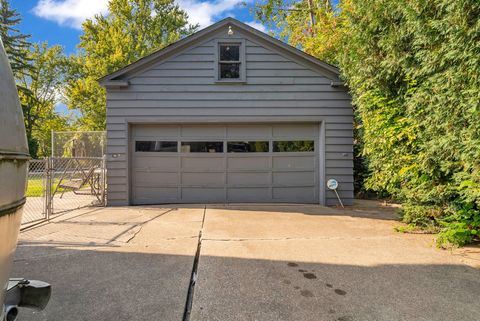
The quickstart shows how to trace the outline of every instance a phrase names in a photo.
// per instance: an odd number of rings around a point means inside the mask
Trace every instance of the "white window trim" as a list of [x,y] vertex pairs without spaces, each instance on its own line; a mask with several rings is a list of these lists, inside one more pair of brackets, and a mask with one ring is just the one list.
[[[214,81],[217,83],[234,83],[232,84],[245,83],[246,81],[246,56],[245,43],[245,39],[224,38],[222,39],[216,39],[215,42],[214,70]],[[240,45],[240,58],[240,67],[239,71],[240,73],[240,77],[236,79],[224,79],[220,78],[219,67],[219,57],[220,45],[224,44],[236,44]]]

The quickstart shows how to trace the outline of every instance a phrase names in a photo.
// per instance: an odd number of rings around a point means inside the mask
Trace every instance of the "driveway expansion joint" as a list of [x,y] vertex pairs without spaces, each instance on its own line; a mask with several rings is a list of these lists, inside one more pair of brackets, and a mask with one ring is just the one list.
[[202,222],[199,233],[198,238],[197,248],[193,264],[191,276],[188,290],[185,305],[184,313],[182,321],[189,321],[190,319],[191,311],[193,303],[194,291],[198,274],[198,264],[200,256],[201,247],[203,239],[202,238],[202,234],[205,221],[206,211],[206,205],[203,212]]

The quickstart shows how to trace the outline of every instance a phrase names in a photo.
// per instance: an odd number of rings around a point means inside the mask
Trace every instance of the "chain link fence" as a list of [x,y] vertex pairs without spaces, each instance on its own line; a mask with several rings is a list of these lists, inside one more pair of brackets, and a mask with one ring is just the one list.
[[29,224],[48,219],[55,215],[80,208],[92,206],[105,206],[105,159],[102,157],[50,157],[42,160],[34,160],[30,161],[26,194],[27,199],[25,204],[22,224]]
[[47,177],[46,173],[47,165],[47,159],[41,159],[39,160],[32,160],[29,162],[26,195],[26,202],[24,206],[22,222],[32,223],[46,219],[47,210],[46,205],[46,194],[45,194],[47,182]]
[[106,148],[106,131],[52,131],[52,157],[101,157],[105,154]]

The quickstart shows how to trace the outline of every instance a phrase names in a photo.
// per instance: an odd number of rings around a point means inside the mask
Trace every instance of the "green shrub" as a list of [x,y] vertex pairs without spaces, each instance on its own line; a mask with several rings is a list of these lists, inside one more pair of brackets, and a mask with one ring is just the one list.
[[404,223],[411,224],[415,226],[424,228],[431,227],[437,225],[437,219],[441,216],[442,212],[441,208],[432,206],[419,205],[409,204],[408,203],[403,205],[400,214],[401,218]]
[[437,244],[441,247],[462,246],[471,242],[480,237],[480,211],[472,202],[459,209],[453,214],[445,217],[439,222],[443,227],[437,238]]
[[480,21],[480,0],[346,0],[341,2],[344,26],[347,30],[339,60],[341,68],[352,94],[356,119],[360,128],[362,147],[361,156],[365,158],[368,166],[368,176],[364,180],[366,188],[379,192],[388,192],[394,199],[403,203],[402,220],[413,226],[428,228],[435,226],[441,230],[438,239],[439,246],[462,245],[473,241],[478,237],[480,200]]

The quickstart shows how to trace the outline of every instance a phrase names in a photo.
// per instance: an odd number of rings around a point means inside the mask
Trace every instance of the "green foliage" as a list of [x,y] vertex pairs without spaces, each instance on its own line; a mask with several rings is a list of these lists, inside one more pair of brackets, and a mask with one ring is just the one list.
[[378,191],[386,191],[404,203],[403,218],[405,222],[423,226],[440,223],[443,227],[438,240],[440,244],[449,243],[461,245],[471,241],[477,236],[480,202],[480,103],[480,2],[473,0],[425,0],[411,1],[363,0],[343,3],[344,27],[349,30],[349,36],[344,39],[344,51],[339,61],[352,92],[357,115],[361,122],[364,143],[363,154],[368,160],[370,174],[365,183],[368,188]]
[[295,47],[301,48],[306,52],[323,60],[330,63],[337,64],[338,53],[342,49],[340,42],[343,36],[342,22],[343,16],[336,12],[329,1],[312,1],[310,6],[309,1],[283,0],[264,0],[256,3],[255,14],[259,20],[274,27],[273,29],[278,30],[277,36],[291,45]]
[[[332,9],[322,1],[313,1],[310,8],[307,1],[267,0],[257,8],[257,15],[261,20],[272,23],[279,29],[278,36],[320,58],[338,64],[351,91],[356,119],[357,158],[355,172],[357,185],[362,184],[364,189],[387,195],[403,203],[402,218],[414,228],[442,228],[437,242],[442,246],[448,243],[462,245],[478,238],[480,212],[480,1],[473,0],[342,0],[338,9]],[[313,13],[315,24],[311,24],[310,13]]]
[[30,71],[29,61],[27,56],[30,45],[28,39],[31,35],[22,34],[16,27],[21,23],[21,19],[16,10],[12,9],[8,0],[0,0],[0,37],[2,41],[8,58],[10,62],[11,68],[15,77],[19,77],[26,74]]
[[458,208],[450,215],[448,215],[441,220],[440,223],[443,228],[442,232],[439,234],[438,241],[439,246],[446,247],[453,245],[457,245],[461,246],[472,242],[476,238],[480,237],[480,211],[478,210],[478,206],[472,203],[465,203],[461,204],[457,204],[462,208]]
[[97,15],[92,19],[87,20],[82,26],[83,30],[79,45],[80,53],[71,57],[70,74],[67,91],[68,103],[69,108],[79,110],[82,115],[79,120],[81,128],[89,130],[104,130],[106,115],[106,91],[97,83],[98,79],[180,39],[180,38],[193,32],[197,27],[188,25],[186,13],[182,10],[171,0],[111,0],[109,4],[109,11],[107,15]]
[[442,213],[442,209],[438,207],[430,206],[417,205],[409,203],[405,203],[402,208],[400,214],[403,222],[410,224],[417,227],[428,228],[437,225],[437,220],[441,217]]
[[32,45],[28,41],[29,35],[22,34],[16,27],[22,22],[19,14],[11,8],[8,0],[0,0],[0,33],[17,85],[20,101],[22,106],[28,143],[31,156],[36,157],[48,155],[50,150],[50,129],[64,129],[67,125],[67,116],[55,113],[55,104],[59,102],[59,98],[63,84],[66,67],[66,61],[60,46],[49,47],[46,43]]
[[55,110],[55,105],[60,101],[68,63],[61,47],[57,45],[49,48],[47,43],[33,44],[27,53],[30,68],[30,72],[17,77],[17,82],[19,86],[28,89],[25,91],[19,91],[19,96],[23,111],[27,138],[29,145],[30,154],[35,158],[42,156],[46,156],[50,154],[51,130],[65,130],[68,126],[68,116],[59,114]]

